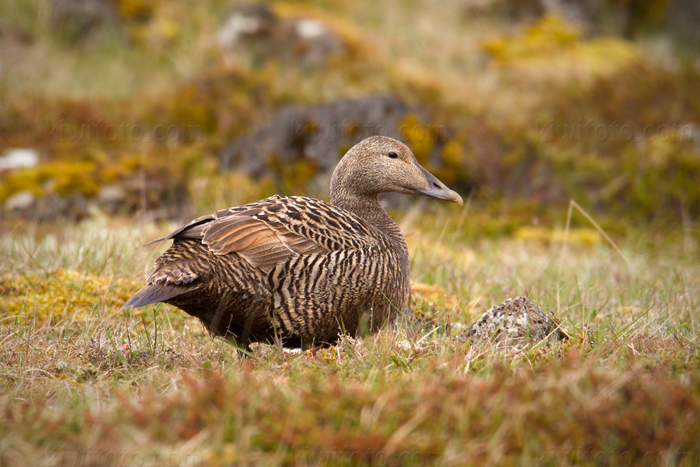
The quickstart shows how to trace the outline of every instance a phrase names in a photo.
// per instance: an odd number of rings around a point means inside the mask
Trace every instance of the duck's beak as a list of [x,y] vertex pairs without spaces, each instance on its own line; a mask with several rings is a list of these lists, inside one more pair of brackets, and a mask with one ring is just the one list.
[[454,191],[448,188],[432,174],[422,167],[419,167],[425,176],[428,188],[424,189],[415,189],[414,192],[421,195],[454,202],[460,204],[458,205],[463,206],[463,201],[460,195]]

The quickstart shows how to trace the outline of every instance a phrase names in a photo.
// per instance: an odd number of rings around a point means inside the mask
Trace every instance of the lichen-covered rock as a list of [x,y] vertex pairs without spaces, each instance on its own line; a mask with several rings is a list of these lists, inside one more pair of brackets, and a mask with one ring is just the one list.
[[21,168],[32,167],[36,165],[40,159],[37,151],[33,149],[19,148],[17,149],[10,149],[4,155],[0,157],[0,171]]
[[279,18],[270,9],[263,5],[257,4],[249,4],[245,3],[234,6],[230,9],[217,33],[217,40],[220,46],[226,51],[232,51],[245,42],[258,40],[262,41],[266,41],[272,38],[274,31],[278,25]]
[[558,324],[552,319],[542,312],[540,308],[527,298],[519,296],[505,301],[499,305],[494,306],[487,311],[464,331],[461,337],[466,339],[477,340],[491,339],[500,343],[520,344],[527,341],[536,343],[548,337],[550,341],[566,339],[566,334],[558,329]]
[[300,186],[320,194],[325,194],[331,172],[346,151],[363,139],[372,136],[385,136],[406,141],[418,158],[419,162],[427,165],[432,169],[439,168],[443,159],[443,151],[446,142],[444,135],[431,133],[431,127],[422,123],[429,121],[428,113],[422,109],[409,106],[393,96],[384,95],[339,100],[326,104],[311,106],[292,105],[283,108],[275,115],[245,138],[234,140],[221,154],[221,167],[225,170],[236,170],[255,178],[271,176],[284,185]]
[[243,4],[236,5],[230,9],[217,33],[217,40],[226,58],[239,60],[242,54],[248,54],[254,67],[260,65],[271,59],[279,59],[286,65],[296,66],[304,68],[324,66],[334,58],[350,58],[356,54],[360,42],[356,35],[327,19],[322,18],[312,10],[307,11],[281,6],[274,9],[260,4]]
[[4,204],[4,208],[8,210],[17,212],[22,211],[26,211],[30,209],[34,206],[35,200],[34,194],[30,191],[21,191],[12,195],[6,200]]
[[118,161],[97,162],[93,161],[83,162],[58,161],[38,164],[30,167],[22,167],[0,171],[0,218],[29,218],[41,221],[49,221],[63,218],[80,219],[97,212],[108,214],[129,214],[137,212],[153,214],[166,217],[182,215],[182,210],[188,206],[188,196],[183,175],[175,169],[157,164],[141,163],[138,158],[126,157]]

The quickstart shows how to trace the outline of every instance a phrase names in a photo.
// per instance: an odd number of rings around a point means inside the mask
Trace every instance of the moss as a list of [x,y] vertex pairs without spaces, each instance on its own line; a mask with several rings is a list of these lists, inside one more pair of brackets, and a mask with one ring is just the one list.
[[245,135],[253,129],[272,109],[290,101],[294,94],[288,85],[274,86],[281,72],[276,66],[272,65],[257,70],[249,71],[228,68],[212,70],[196,78],[177,85],[168,93],[164,95],[144,97],[140,110],[141,118],[151,127],[172,125],[185,130],[191,130],[189,139],[181,142],[187,144],[201,144],[206,141],[210,142]]
[[150,21],[143,23],[132,24],[129,28],[129,36],[133,42],[145,46],[149,49],[155,51],[173,45],[180,34],[180,23],[173,19],[167,16],[160,16]]
[[[509,205],[518,199],[540,203],[549,210],[565,210],[570,199],[574,199],[598,219],[617,219],[618,223],[625,224],[625,218],[664,223],[700,213],[700,188],[690,180],[700,172],[695,125],[687,123],[700,120],[700,100],[695,90],[700,74],[683,66],[670,70],[645,61],[632,61],[610,74],[601,74],[588,81],[573,80],[564,84],[552,83],[540,88],[538,83],[524,85],[517,92],[527,92],[537,104],[506,115],[484,111],[461,120],[454,141],[462,141],[463,165],[447,162],[448,151],[442,150],[448,173],[431,168],[440,176],[454,177],[454,187],[474,188],[473,199],[480,204],[493,201]],[[521,114],[530,116],[521,120]]]
[[75,319],[86,322],[100,304],[107,302],[109,311],[117,315],[121,314],[119,309],[138,287],[139,282],[122,278],[102,277],[70,270],[59,270],[50,274],[44,275],[31,274],[27,275],[11,274],[0,276],[0,307],[7,316],[15,318],[21,323],[36,322],[38,327],[48,322],[52,324]]
[[78,194],[93,196],[99,191],[99,185],[97,167],[94,163],[86,162],[67,163],[57,162],[21,170],[14,171],[5,176],[0,191],[0,204],[16,193],[22,191],[29,191],[38,196],[50,193],[55,193],[63,195]]
[[555,15],[546,15],[529,27],[521,34],[513,36],[498,36],[485,41],[482,46],[494,62],[501,64],[511,64],[521,60],[529,60],[533,58],[546,58],[561,52],[570,50],[578,44],[582,37],[582,32],[580,28],[567,23]]
[[424,125],[418,116],[412,113],[410,113],[405,116],[400,125],[399,130],[404,137],[408,145],[418,160],[423,165],[427,165],[435,145],[435,140],[434,133],[428,125]]
[[95,195],[99,192],[100,186],[96,178],[96,165],[92,163],[75,163],[77,164],[63,165],[63,170],[54,172],[55,174],[53,190],[58,194],[63,195],[71,194],[76,192],[87,196],[91,196]]
[[318,174],[320,169],[317,163],[311,160],[305,159],[297,159],[291,165],[280,161],[278,155],[274,153],[268,158],[267,165],[270,171],[275,175],[274,178],[280,181],[282,191],[286,193],[297,193],[304,192],[310,180]]
[[205,132],[210,133],[216,129],[216,120],[213,108],[208,100],[203,98],[202,91],[204,90],[194,84],[189,84],[180,89],[171,102],[170,115],[171,122],[178,122],[178,124],[184,124],[195,125],[201,128]]
[[465,161],[465,156],[464,151],[462,146],[457,140],[452,140],[445,143],[443,147],[442,159],[447,166],[451,169],[461,168]]
[[[124,213],[146,208],[165,207],[183,204],[184,186],[187,180],[181,153],[174,151],[166,156],[169,161],[168,166],[144,155],[126,155],[112,158],[100,163],[93,161],[56,161],[29,168],[13,170],[0,174],[0,207],[9,198],[19,192],[28,191],[37,197],[55,195],[68,198],[74,195],[80,195],[90,200],[97,200],[98,206],[106,209],[111,213],[120,212]],[[123,198],[102,204],[97,197],[102,187],[107,185],[115,185],[122,186]],[[88,211],[80,210],[71,214],[79,217],[86,215]],[[144,190],[141,180],[149,180]]]
[[3,183],[0,186],[0,202],[4,202],[12,195],[21,191],[28,191],[37,196],[42,196],[44,193],[43,185],[46,180],[45,175],[42,171],[35,169],[23,170],[13,173],[8,176],[4,177]]
[[124,19],[128,21],[135,21],[139,22],[148,21],[154,15],[154,5],[150,2],[142,0],[116,0],[116,5],[120,15]]
[[[536,76],[540,80],[544,77],[566,79],[574,75],[581,77],[600,76],[614,74],[619,70],[632,64],[645,61],[640,51],[630,42],[614,37],[602,37],[589,40],[585,39],[581,28],[566,22],[555,15],[546,15],[519,34],[497,36],[483,42],[482,48],[493,64],[502,67],[518,68],[525,67],[538,67],[540,73]],[[543,74],[543,66],[547,66],[548,74]]]

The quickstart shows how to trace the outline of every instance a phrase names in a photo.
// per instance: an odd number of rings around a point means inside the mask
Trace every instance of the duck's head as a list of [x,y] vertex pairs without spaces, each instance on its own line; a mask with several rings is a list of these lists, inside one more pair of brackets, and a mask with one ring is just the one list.
[[411,150],[404,144],[392,138],[381,136],[374,136],[365,139],[350,149],[336,167],[331,183],[331,199],[335,196],[376,197],[381,193],[392,192],[421,195],[454,202],[463,205],[462,198],[454,191],[446,187],[442,182],[420,165]]

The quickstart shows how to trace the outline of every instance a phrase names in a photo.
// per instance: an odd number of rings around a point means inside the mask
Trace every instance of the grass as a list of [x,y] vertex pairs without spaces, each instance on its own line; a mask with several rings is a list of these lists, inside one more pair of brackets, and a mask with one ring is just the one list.
[[[101,463],[186,465],[246,463],[281,464],[465,464],[596,464],[695,465],[700,457],[697,441],[700,431],[700,352],[698,348],[700,264],[697,237],[679,241],[672,232],[652,243],[645,232],[617,240],[628,263],[606,242],[567,242],[552,230],[550,236],[504,236],[467,242],[443,219],[456,212],[442,207],[431,211],[436,229],[417,228],[415,212],[400,216],[412,253],[414,291],[411,306],[421,320],[403,321],[374,335],[340,340],[338,345],[313,353],[292,353],[267,345],[254,346],[252,358],[242,359],[227,342],[209,337],[199,323],[167,305],[122,313],[119,306],[136,290],[158,251],[137,246],[170,227],[98,219],[59,229],[18,227],[3,238],[0,295],[0,464]],[[535,343],[505,350],[489,342],[468,343],[458,338],[459,331],[489,307],[515,295],[526,295],[560,319],[572,339],[549,346]]]

